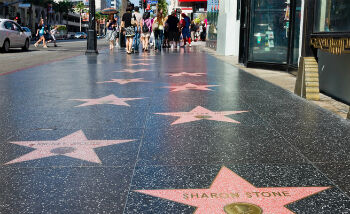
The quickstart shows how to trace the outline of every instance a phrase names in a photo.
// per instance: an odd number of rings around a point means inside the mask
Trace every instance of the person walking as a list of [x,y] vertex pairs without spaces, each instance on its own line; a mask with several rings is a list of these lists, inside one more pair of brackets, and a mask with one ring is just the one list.
[[55,26],[54,27],[50,32],[51,37],[53,42],[54,42],[54,47],[57,47],[55,35],[57,32],[58,26],[57,25]]
[[181,15],[183,19],[182,20],[181,27],[182,25],[182,33],[184,45],[183,47],[186,46],[186,41],[188,41],[190,48],[191,46],[191,40],[190,27],[191,21],[189,17],[184,13],[181,14],[183,15]]
[[131,54],[132,52],[133,38],[135,35],[135,31],[133,26],[131,22],[132,22],[133,17],[131,12],[132,10],[131,6],[128,6],[126,9],[126,13],[124,13],[122,17],[121,28],[125,28],[126,46],[126,50],[127,54]]
[[197,26],[194,21],[193,19],[190,26],[191,36],[191,40],[194,41],[195,41],[195,35],[197,31]]
[[43,48],[47,48],[46,42],[45,40],[45,36],[44,36],[46,33],[45,28],[44,21],[42,18],[39,23],[36,35],[38,37],[39,35],[39,37],[38,41],[33,45],[36,47],[38,47],[39,44],[42,40],[43,44]]
[[170,16],[169,16],[167,21],[169,33],[169,37],[168,39],[171,47],[173,48],[174,46],[177,47],[179,40],[180,35],[179,28],[179,20],[176,15],[176,11],[174,10]]
[[114,44],[116,37],[117,32],[116,31],[117,23],[115,19],[113,14],[110,14],[108,18],[108,21],[106,26],[107,28],[106,39],[109,43],[109,49],[112,50],[114,49],[115,44]]
[[120,29],[118,21],[118,16],[115,16],[116,28],[115,26],[116,34],[115,47],[119,47],[119,40],[120,34],[119,36],[120,32]]
[[[164,28],[164,33],[163,44],[163,48],[167,48],[171,47],[169,45],[169,27],[167,21],[165,21]],[[165,20],[166,20],[170,17],[168,15]]]
[[149,12],[145,12],[143,16],[143,21],[141,23],[141,35],[142,41],[143,51],[148,51],[149,39],[151,34],[152,20],[150,18],[150,14]]
[[162,10],[158,11],[157,16],[155,19],[154,19],[152,27],[153,30],[156,43],[156,45],[155,49],[159,51],[161,51],[162,47],[163,40],[164,34],[164,21],[163,12]]
[[140,52],[139,51],[141,29],[142,15],[139,11],[139,7],[137,5],[134,9],[134,13],[133,16],[135,19],[137,23],[136,27],[135,28],[135,34],[133,44],[135,54],[136,53]]
[[204,22],[202,25],[202,29],[200,35],[200,39],[201,41],[205,41],[206,39],[206,26]]

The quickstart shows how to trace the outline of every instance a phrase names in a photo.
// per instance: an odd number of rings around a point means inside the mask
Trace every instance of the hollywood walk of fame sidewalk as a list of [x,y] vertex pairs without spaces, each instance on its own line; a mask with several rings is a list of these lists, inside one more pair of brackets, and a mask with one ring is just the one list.
[[80,56],[0,76],[0,213],[216,213],[227,213],[258,212],[279,214],[283,213],[350,213],[350,126],[349,122],[276,86],[220,61],[195,47],[167,52],[127,55],[122,49],[114,52],[103,51],[97,56]]

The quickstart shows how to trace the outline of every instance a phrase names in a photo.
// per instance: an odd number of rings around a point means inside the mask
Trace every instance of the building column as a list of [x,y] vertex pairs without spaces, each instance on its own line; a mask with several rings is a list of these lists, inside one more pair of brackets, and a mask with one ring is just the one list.
[[235,43],[237,43],[234,38],[235,30],[235,11],[234,11],[236,3],[237,0],[221,0],[219,5],[220,7],[218,19],[217,29],[217,53],[221,55],[234,55],[234,47]]

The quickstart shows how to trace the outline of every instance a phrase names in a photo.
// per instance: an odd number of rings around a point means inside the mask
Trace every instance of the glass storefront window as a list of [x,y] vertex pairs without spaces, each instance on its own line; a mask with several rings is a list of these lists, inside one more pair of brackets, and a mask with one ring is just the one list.
[[316,0],[315,15],[315,19],[314,32],[350,32],[350,0]]
[[296,3],[295,13],[295,17],[294,22],[295,22],[294,27],[294,34],[293,39],[294,39],[293,43],[293,47],[291,57],[292,55],[291,64],[297,66],[298,66],[299,54],[299,47],[300,31],[301,13],[301,8],[302,4],[301,0],[297,0]]
[[251,21],[250,40],[249,61],[262,62],[277,63],[286,64],[287,62],[288,42],[290,10],[290,0],[251,0]]
[[207,2],[207,18],[208,36],[208,40],[216,41],[217,39],[217,26],[219,11],[219,3],[220,2],[216,1],[215,2],[211,0]]

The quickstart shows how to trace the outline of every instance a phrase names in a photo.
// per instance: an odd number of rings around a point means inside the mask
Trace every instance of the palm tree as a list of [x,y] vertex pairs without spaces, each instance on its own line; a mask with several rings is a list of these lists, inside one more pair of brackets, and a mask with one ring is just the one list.
[[75,9],[79,12],[80,18],[80,33],[82,30],[82,13],[84,12],[85,6],[83,3],[84,2],[79,2],[75,7]]

